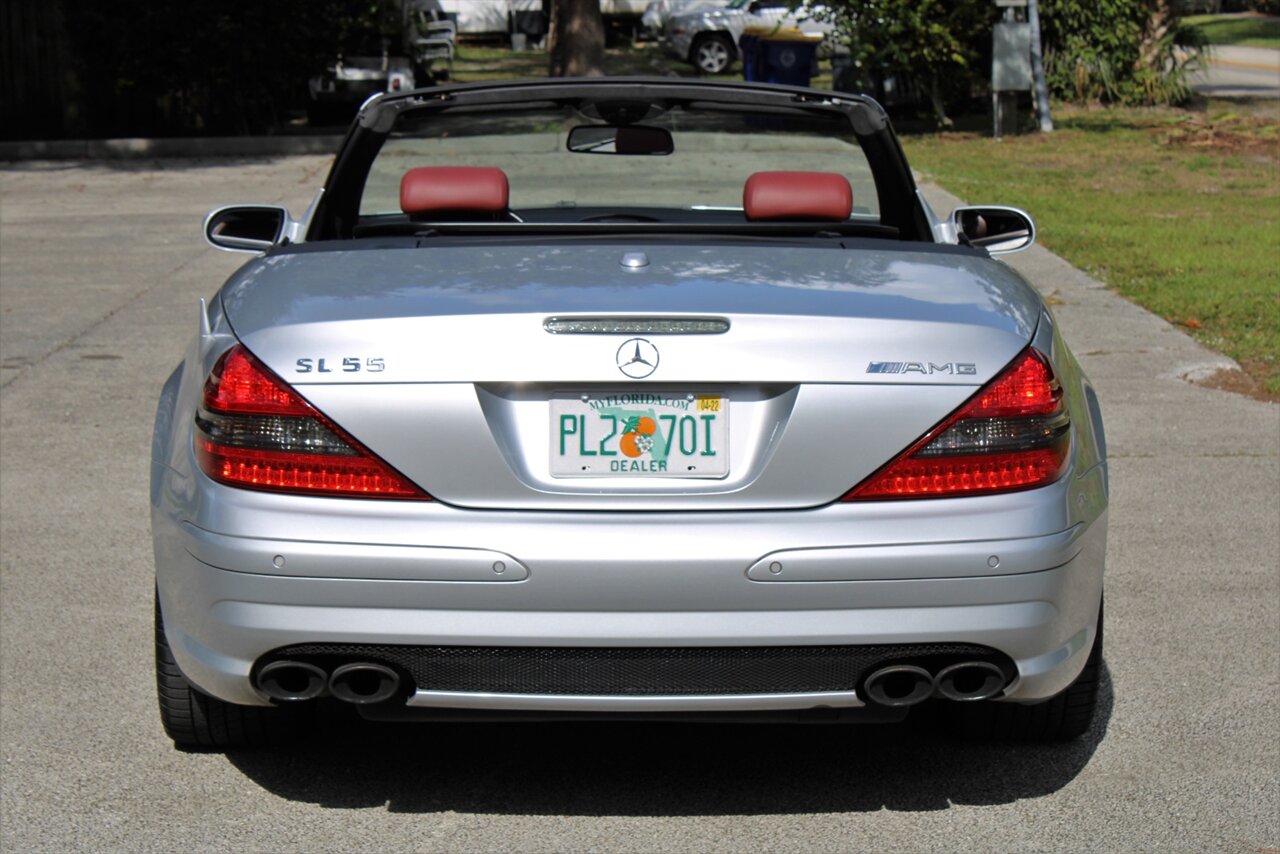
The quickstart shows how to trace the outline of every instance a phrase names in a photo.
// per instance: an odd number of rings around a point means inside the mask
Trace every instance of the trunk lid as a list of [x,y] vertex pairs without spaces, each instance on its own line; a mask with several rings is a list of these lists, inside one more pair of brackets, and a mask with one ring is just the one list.
[[[844,249],[785,245],[618,243],[482,244],[420,248],[358,248],[322,252],[320,244],[271,255],[247,266],[223,289],[223,306],[234,332],[256,356],[361,442],[442,501],[474,507],[665,509],[683,507],[696,495],[699,509],[810,506],[834,500],[951,412],[1028,344],[1042,307],[1027,283],[1003,265],[966,250],[883,242]],[[637,392],[688,400],[716,397],[728,408],[728,472],[711,477],[555,476],[548,458],[558,439],[552,399]],[[724,319],[729,329],[721,334],[550,334],[543,326],[550,317],[596,317]],[[653,371],[638,379],[620,370],[638,338],[653,349]],[[627,253],[643,253],[646,264],[634,269],[621,264]]]

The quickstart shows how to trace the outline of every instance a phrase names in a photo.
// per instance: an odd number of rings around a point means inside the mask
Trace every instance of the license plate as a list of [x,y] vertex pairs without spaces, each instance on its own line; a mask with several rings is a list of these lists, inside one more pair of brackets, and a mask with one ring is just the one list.
[[551,398],[550,473],[556,477],[610,477],[723,478],[729,471],[728,438],[729,400],[716,394],[667,394],[659,392],[638,392]]

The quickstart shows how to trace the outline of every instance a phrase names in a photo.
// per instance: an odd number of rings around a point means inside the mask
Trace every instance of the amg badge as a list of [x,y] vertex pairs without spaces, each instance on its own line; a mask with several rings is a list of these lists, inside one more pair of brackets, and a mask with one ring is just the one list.
[[976,365],[972,363],[960,363],[950,362],[939,364],[931,362],[870,362],[865,373],[880,374],[893,374],[916,373],[928,375],[937,374],[968,375],[976,375]]

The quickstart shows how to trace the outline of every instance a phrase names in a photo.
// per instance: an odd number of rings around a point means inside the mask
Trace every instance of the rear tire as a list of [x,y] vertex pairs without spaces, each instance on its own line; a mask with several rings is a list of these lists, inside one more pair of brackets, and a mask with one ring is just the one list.
[[181,671],[173,656],[165,635],[158,599],[155,606],[155,666],[160,717],[165,731],[177,747],[218,750],[270,744],[276,741],[284,731],[283,710],[271,707],[243,706],[226,702],[202,693],[193,687]]
[[1103,612],[1100,606],[1095,642],[1083,670],[1073,683],[1056,696],[1036,704],[986,702],[962,706],[954,711],[959,713],[958,722],[966,736],[989,740],[1050,742],[1071,740],[1090,730],[1096,714],[1103,654]]

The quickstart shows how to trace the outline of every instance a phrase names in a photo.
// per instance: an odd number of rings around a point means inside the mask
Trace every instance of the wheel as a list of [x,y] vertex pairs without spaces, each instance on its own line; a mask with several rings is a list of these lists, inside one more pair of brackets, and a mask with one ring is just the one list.
[[1096,713],[1103,651],[1103,612],[1100,605],[1097,635],[1084,669],[1074,682],[1058,695],[1039,703],[1027,705],[1012,703],[982,702],[957,709],[963,734],[974,738],[1010,741],[1038,741],[1042,742],[1065,741],[1081,736],[1090,729]]
[[718,34],[711,34],[697,38],[691,50],[690,61],[702,74],[719,74],[727,70],[735,60],[735,52],[733,44],[726,36]]
[[155,609],[155,654],[157,689],[160,717],[166,733],[178,747],[189,748],[226,749],[269,744],[285,731],[284,710],[270,707],[242,706],[222,701],[204,694],[195,689],[182,673],[174,659],[165,635],[157,598]]

